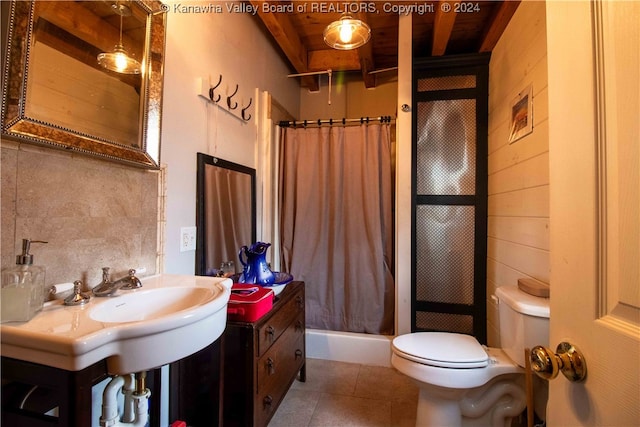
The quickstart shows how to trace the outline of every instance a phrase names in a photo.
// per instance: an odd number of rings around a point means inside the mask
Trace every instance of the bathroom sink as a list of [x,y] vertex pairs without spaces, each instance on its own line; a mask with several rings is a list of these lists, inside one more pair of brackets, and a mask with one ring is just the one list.
[[209,288],[187,287],[174,287],[148,290],[141,289],[133,293],[122,294],[114,297],[90,310],[89,316],[95,320],[107,323],[122,323],[155,319],[173,314],[199,305],[207,301],[210,297],[211,292]]
[[211,277],[162,274],[141,279],[143,287],[132,291],[121,290],[111,297],[92,297],[89,303],[81,306],[65,306],[58,300],[46,303],[42,311],[28,322],[1,324],[0,329],[3,356],[76,372],[105,359],[109,373],[119,375],[149,370],[184,358],[204,348],[219,338],[226,326],[226,310],[232,283],[230,279]]

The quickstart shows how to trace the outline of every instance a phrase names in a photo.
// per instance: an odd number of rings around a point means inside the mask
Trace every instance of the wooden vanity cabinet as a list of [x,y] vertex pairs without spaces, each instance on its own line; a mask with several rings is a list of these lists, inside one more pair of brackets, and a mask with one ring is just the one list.
[[[97,405],[97,410],[101,411],[101,402],[94,402],[92,398],[92,387],[109,377],[105,359],[79,371],[70,371],[5,357],[1,357],[2,385],[2,403],[0,425],[4,426],[53,427],[86,427],[92,425],[92,418],[99,415],[92,415],[92,408]],[[160,401],[161,373],[159,368],[147,372],[147,386],[151,391],[152,398],[149,403],[150,427],[160,427]],[[54,408],[57,415],[46,415]]]
[[223,338],[224,359],[223,416],[225,427],[240,426],[266,426],[277,409],[296,377],[302,382],[306,379],[305,364],[306,360],[305,345],[305,298],[303,282],[290,282],[274,300],[273,308],[256,322],[246,322],[228,321]]

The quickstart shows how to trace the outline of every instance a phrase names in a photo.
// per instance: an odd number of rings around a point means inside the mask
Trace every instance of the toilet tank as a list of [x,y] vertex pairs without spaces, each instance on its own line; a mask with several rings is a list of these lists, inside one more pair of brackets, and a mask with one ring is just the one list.
[[540,345],[549,346],[549,299],[530,295],[522,291],[516,286],[504,286],[496,289],[496,295],[499,300],[500,341],[501,347],[509,357],[521,367],[525,367],[525,360],[524,349]]

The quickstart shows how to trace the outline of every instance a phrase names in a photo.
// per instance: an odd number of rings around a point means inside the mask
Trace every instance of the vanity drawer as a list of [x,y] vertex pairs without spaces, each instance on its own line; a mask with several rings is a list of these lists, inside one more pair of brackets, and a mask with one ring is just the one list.
[[274,383],[281,382],[290,378],[292,373],[298,371],[305,358],[305,354],[303,320],[302,315],[299,316],[282,335],[279,339],[257,362],[257,391],[264,390],[273,387]]
[[262,356],[287,328],[295,318],[304,313],[304,289],[300,288],[294,297],[285,302],[286,303],[262,324],[258,327],[257,336],[258,340],[257,347],[257,357]]
[[[257,426],[266,425],[282,401],[297,373],[304,366],[304,334],[288,330],[281,338],[258,363],[258,384],[257,397],[254,408]],[[284,341],[282,347],[280,341]]]

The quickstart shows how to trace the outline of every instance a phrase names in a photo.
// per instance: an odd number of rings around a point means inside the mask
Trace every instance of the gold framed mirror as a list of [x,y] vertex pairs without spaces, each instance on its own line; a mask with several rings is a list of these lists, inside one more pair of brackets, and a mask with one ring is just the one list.
[[[158,0],[49,1],[11,1],[5,58],[2,112],[2,136],[36,144],[82,153],[144,168],[159,168],[164,53],[165,47],[166,7]],[[119,72],[108,68],[98,58],[121,49],[138,62],[137,71]]]

